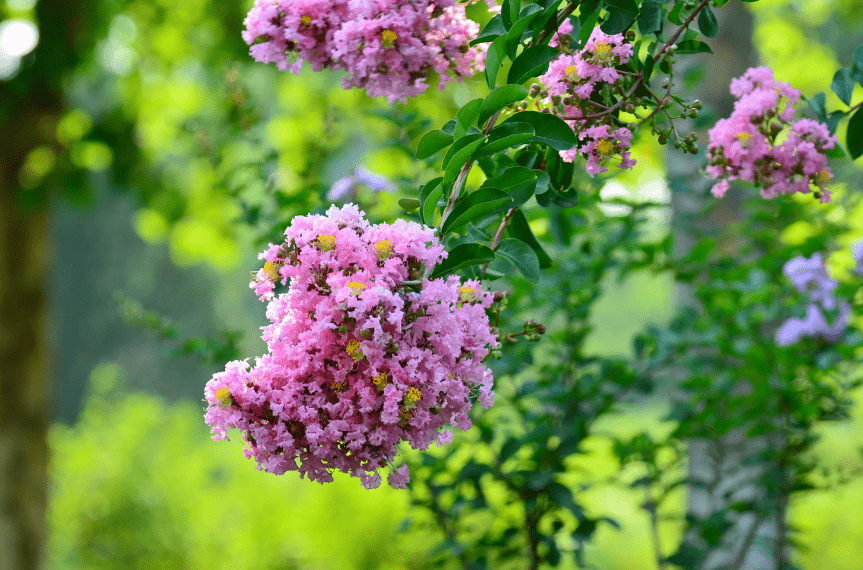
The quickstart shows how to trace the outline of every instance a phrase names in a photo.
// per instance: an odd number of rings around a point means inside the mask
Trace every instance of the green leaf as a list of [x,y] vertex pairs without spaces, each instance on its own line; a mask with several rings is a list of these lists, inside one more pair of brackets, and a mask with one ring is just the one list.
[[523,212],[518,208],[513,214],[507,227],[507,234],[526,243],[533,249],[538,259],[540,268],[548,268],[553,266],[554,262],[545,251],[539,241],[533,233]]
[[497,76],[506,54],[506,36],[500,36],[492,42],[487,53],[485,67],[485,73],[488,87],[491,91],[496,87]]
[[458,153],[467,146],[477,141],[481,141],[485,137],[481,134],[473,134],[464,136],[456,140],[452,147],[447,152],[442,161],[442,168],[446,169],[449,164],[456,154]]
[[399,206],[409,213],[419,208],[420,204],[420,201],[416,199],[407,198],[403,198],[398,201]]
[[616,7],[622,10],[638,14],[639,10],[639,7],[635,0],[604,0],[605,4],[612,7]]
[[450,229],[455,228],[490,213],[499,207],[510,202],[511,197],[501,190],[493,188],[481,188],[459,200],[444,222],[441,229],[442,233],[447,233]]
[[855,160],[863,154],[863,108],[859,108],[854,114],[849,121],[847,131],[846,142],[851,158]]
[[511,263],[529,280],[535,282],[539,281],[540,266],[538,258],[533,249],[526,243],[517,239],[508,238],[501,241],[495,252],[496,256],[505,259]]
[[668,16],[669,21],[677,25],[681,25],[683,21],[681,17],[682,10],[683,10],[686,3],[683,1],[678,1],[674,6],[670,12]]
[[[557,30],[556,24],[557,20],[558,9],[563,0],[553,0],[545,2],[541,2],[537,5],[544,5],[544,10],[536,18],[533,22],[531,28],[533,32],[532,42],[537,42],[540,35],[546,30],[549,34],[547,38],[543,43],[547,43],[553,37],[553,33]],[[522,17],[526,14],[523,9]]]
[[504,209],[509,209],[517,207],[527,202],[534,193],[537,183],[537,177],[533,170],[522,166],[515,166],[508,169],[498,177],[486,180],[480,188],[488,187],[502,190],[511,197],[511,201],[506,204]]
[[[642,7],[640,16],[638,18],[638,28],[642,35],[646,35],[651,34],[660,30],[662,26],[662,9],[660,5],[653,2],[645,2]],[[636,51],[636,57],[638,52]]]
[[430,157],[453,143],[453,136],[441,130],[432,130],[423,135],[418,144],[416,154],[416,158],[420,160]]
[[652,41],[647,50],[647,55],[643,65],[643,71],[645,84],[649,84],[649,80],[652,75],[655,64],[654,55],[655,48],[658,44]]
[[433,224],[434,218],[434,212],[441,197],[443,189],[441,185],[443,178],[439,177],[424,185],[420,190],[419,199],[421,205],[419,213],[421,222],[429,226]]
[[853,66],[852,73],[858,83],[863,87],[863,43],[855,48],[853,55]]
[[827,118],[826,122],[829,131],[831,135],[835,134],[837,128],[839,123],[846,113],[839,111],[833,111]]
[[480,43],[491,42],[499,36],[507,34],[507,29],[504,27],[501,16],[502,15],[498,14],[491,18],[476,38],[469,43],[470,47]]
[[585,45],[596,26],[597,21],[600,16],[600,11],[598,8],[585,20],[580,29],[578,36],[579,47],[583,47]]
[[705,43],[698,40],[686,40],[677,43],[677,53],[680,54],[713,53],[710,47]]
[[514,23],[511,29],[507,32],[506,51],[510,59],[514,59],[516,55],[518,47],[524,34],[528,27],[543,9],[537,4],[529,4],[522,12],[520,19]]
[[826,99],[826,95],[823,93],[818,93],[813,97],[806,100],[815,113],[819,120],[824,121],[826,120],[826,109],[825,105]]
[[499,87],[490,92],[483,103],[478,116],[477,124],[480,126],[484,125],[490,117],[500,110],[513,103],[521,101],[528,95],[528,90],[524,85],[511,84]]
[[514,61],[509,71],[507,82],[509,84],[520,84],[529,79],[541,75],[547,71],[549,63],[559,55],[559,51],[549,46],[544,45],[540,45],[529,48],[521,53]]
[[603,32],[610,35],[621,33],[631,26],[638,14],[637,10],[634,12],[613,7],[609,8],[609,14],[607,20],[599,27]]
[[703,8],[698,17],[698,27],[702,34],[707,37],[715,37],[719,31],[718,23],[716,17],[712,11],[709,4]]
[[536,134],[531,140],[551,147],[557,150],[567,150],[573,147],[577,142],[576,136],[569,125],[561,119],[553,115],[532,111],[525,111],[514,114],[503,123],[519,122],[526,123],[533,127]]
[[478,98],[471,101],[463,106],[458,112],[456,116],[457,125],[454,131],[454,137],[459,138],[465,135],[470,127],[474,122],[479,114],[481,107],[483,103],[483,99]]
[[443,184],[446,186],[452,184],[458,176],[458,174],[462,167],[470,160],[473,153],[479,146],[483,144],[484,138],[482,135],[470,135],[462,138],[480,137],[480,138],[469,143],[457,152],[453,154],[449,163],[445,170]]
[[476,158],[493,154],[497,152],[518,144],[521,144],[534,138],[535,132],[531,126],[525,123],[506,123],[497,126],[489,134],[487,142],[475,154]]
[[850,68],[840,68],[834,75],[831,85],[831,89],[844,104],[850,105],[852,98],[854,87],[854,80]]
[[448,257],[436,267],[431,276],[433,278],[444,276],[468,266],[488,263],[494,260],[495,256],[492,249],[482,244],[474,243],[468,243],[466,244],[460,244],[448,252]]
[[518,13],[520,5],[520,0],[502,0],[500,16],[501,15],[503,24],[507,30],[511,29],[514,21],[514,18]]

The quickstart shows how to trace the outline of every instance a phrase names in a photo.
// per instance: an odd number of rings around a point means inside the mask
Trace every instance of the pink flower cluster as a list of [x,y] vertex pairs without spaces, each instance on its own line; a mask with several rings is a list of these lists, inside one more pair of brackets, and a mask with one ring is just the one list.
[[[565,53],[550,63],[548,71],[538,79],[548,95],[543,102],[549,105],[552,112],[567,120],[581,142],[574,148],[559,153],[565,162],[573,162],[578,154],[587,158],[586,170],[591,176],[608,171],[606,166],[614,156],[621,156],[620,169],[631,169],[635,164],[628,151],[631,145],[632,133],[626,128],[614,126],[607,115],[608,124],[595,125],[588,117],[603,110],[590,100],[591,95],[603,85],[613,85],[621,79],[621,74],[617,67],[626,64],[634,53],[622,34],[608,35],[596,27],[582,49],[572,53]],[[572,25],[567,19],[549,44],[560,48],[572,30]]]
[[708,150],[709,164],[706,172],[719,181],[711,191],[717,197],[723,197],[729,187],[729,181],[740,179],[751,183],[760,188],[762,197],[769,199],[786,194],[811,192],[813,186],[817,188],[815,196],[828,203],[832,194],[826,187],[833,175],[827,164],[826,150],[833,149],[837,141],[824,124],[808,119],[796,119],[797,113],[793,105],[800,101],[800,92],[784,82],[775,81],[772,70],[766,67],[750,68],[743,76],[732,81],[730,92],[738,98],[730,117],[719,121],[709,133],[710,141]]
[[[267,316],[271,323],[262,329],[269,351],[252,365],[245,361],[234,361],[209,381],[204,392],[209,405],[205,418],[217,440],[227,438],[227,429],[242,429],[247,445],[246,456],[256,458],[259,468],[278,475],[292,470],[322,483],[332,481],[336,469],[361,478],[364,486],[372,489],[381,483],[380,468],[392,464],[401,440],[418,449],[449,442],[453,434],[445,426],[469,429],[468,413],[474,394],[486,408],[493,404],[492,374],[482,361],[498,343],[486,313],[494,297],[471,280],[461,284],[458,278],[423,280],[423,266],[434,266],[447,255],[430,228],[402,220],[389,224],[370,225],[355,205],[332,207],[326,214],[297,217],[287,229],[285,243],[271,245],[260,257],[266,261],[264,268],[256,272],[252,286],[262,300],[269,300]],[[403,489],[409,480],[408,466],[390,469],[389,485]],[[290,282],[287,293],[274,295],[274,285]]]
[[245,21],[244,40],[250,45],[252,58],[265,63],[275,63],[280,69],[298,73],[306,60],[316,72],[324,68],[343,69],[348,73],[342,82],[344,88],[358,87],[366,90],[370,96],[386,96],[390,103],[425,92],[431,71],[439,74],[439,88],[455,78],[461,79],[484,69],[485,45],[469,46],[469,41],[478,35],[479,25],[466,18],[464,5],[451,0],[411,0],[404,2],[393,0],[257,0]]

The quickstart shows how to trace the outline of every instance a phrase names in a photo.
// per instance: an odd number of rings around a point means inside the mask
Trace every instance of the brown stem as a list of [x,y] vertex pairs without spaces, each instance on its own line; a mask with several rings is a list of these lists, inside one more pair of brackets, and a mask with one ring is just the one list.
[[[507,213],[503,219],[494,237],[490,248],[495,252],[499,245],[504,231],[513,214],[516,210],[516,208],[512,208]],[[482,269],[480,280],[484,279],[489,263],[486,263]]]

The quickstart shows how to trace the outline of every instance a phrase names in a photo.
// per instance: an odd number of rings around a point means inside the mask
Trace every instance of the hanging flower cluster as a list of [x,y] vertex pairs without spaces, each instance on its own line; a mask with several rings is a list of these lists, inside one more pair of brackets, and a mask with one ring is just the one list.
[[706,172],[719,181],[711,191],[716,197],[723,197],[729,187],[729,181],[740,179],[751,183],[760,188],[762,197],[771,199],[783,194],[808,193],[815,187],[815,196],[823,202],[830,202],[831,192],[826,188],[832,176],[825,153],[834,147],[837,141],[824,124],[808,119],[796,119],[797,113],[793,105],[800,101],[800,92],[784,82],[775,81],[772,70],[766,67],[750,68],[743,76],[732,81],[730,92],[738,98],[730,117],[719,121],[709,132],[710,142],[708,150],[709,164]]
[[[776,345],[787,346],[795,344],[805,337],[822,337],[833,343],[841,336],[848,324],[850,315],[850,306],[847,302],[837,300],[835,294],[838,283],[829,276],[820,254],[814,254],[810,259],[800,256],[788,261],[783,268],[783,273],[789,278],[797,291],[808,296],[805,318],[790,318],[781,325],[776,334]],[[863,269],[863,241],[852,251],[858,264],[857,270]],[[827,321],[825,311],[835,314],[832,324]]]
[[[271,323],[262,330],[269,351],[252,366],[244,361],[231,362],[211,379],[204,390],[209,405],[205,417],[217,440],[227,438],[227,429],[242,429],[248,444],[246,455],[255,458],[260,468],[278,475],[292,470],[321,483],[331,481],[334,469],[359,477],[367,488],[377,487],[382,479],[377,470],[393,462],[401,440],[421,450],[436,440],[440,446],[453,438],[446,425],[468,430],[472,394],[487,408],[493,403],[492,375],[483,362],[490,348],[498,347],[497,335],[492,332],[486,312],[493,302],[493,294],[482,290],[479,282],[460,282],[458,277],[423,280],[423,268],[439,263],[447,255],[430,228],[402,220],[389,224],[370,225],[352,203],[342,208],[332,207],[326,214],[295,217],[282,244],[272,244],[261,256],[266,265],[255,273],[252,287],[262,300],[269,300],[267,316]],[[388,484],[402,489],[409,480],[408,465],[390,469]],[[275,296],[274,285],[290,281],[287,293]]]
[[461,79],[484,69],[486,45],[469,46],[469,42],[478,35],[479,25],[466,18],[464,5],[451,0],[412,0],[405,2],[390,0],[257,0],[245,21],[244,39],[251,47],[251,56],[262,63],[274,63],[281,69],[299,73],[304,61],[308,61],[315,72],[325,68],[344,69],[348,75],[341,81],[344,88],[364,88],[370,96],[386,96],[390,103],[420,94],[426,90],[431,72],[439,73],[439,88],[455,78]]
[[[590,98],[604,87],[617,84],[623,77],[618,67],[627,63],[633,54],[633,49],[622,34],[608,35],[596,27],[582,49],[575,51],[569,51],[567,39],[572,31],[572,24],[567,20],[549,44],[565,52],[552,61],[547,72],[539,78],[539,83],[533,89],[534,95],[539,94],[541,102],[553,113],[565,119],[577,135],[580,142],[572,149],[559,152],[565,162],[573,162],[578,154],[587,159],[586,170],[592,176],[607,171],[607,165],[616,157],[620,157],[619,169],[631,169],[636,163],[628,151],[631,145],[632,133],[628,128],[616,126],[609,113],[602,116],[603,106]],[[597,119],[590,115],[602,115]]]

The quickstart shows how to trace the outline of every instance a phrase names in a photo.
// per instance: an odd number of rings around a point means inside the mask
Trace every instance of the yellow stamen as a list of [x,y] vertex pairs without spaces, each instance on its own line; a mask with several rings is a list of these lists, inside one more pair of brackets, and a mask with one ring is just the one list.
[[611,57],[612,46],[607,42],[598,42],[594,48],[594,53],[599,60],[603,61],[607,61]]
[[389,258],[393,250],[391,240],[384,240],[378,241],[374,247],[376,256],[380,261],[384,261]]
[[421,391],[415,387],[411,387],[407,392],[404,397],[404,402],[406,407],[413,407],[422,397]]
[[331,386],[332,391],[336,393],[340,393],[345,391],[347,388],[347,384],[346,380],[341,382],[333,382]]
[[398,35],[393,31],[389,29],[385,29],[381,34],[381,43],[383,47],[393,47],[394,43],[398,38]]
[[350,356],[356,360],[361,360],[364,356],[361,350],[361,346],[359,340],[354,339],[349,341],[346,348],[346,352]]
[[302,25],[307,26],[311,25],[311,17],[307,15],[303,15],[300,20]]
[[814,181],[817,186],[822,187],[826,186],[830,182],[831,176],[829,172],[825,170],[821,170],[815,177]]
[[387,373],[383,372],[371,378],[374,385],[377,389],[382,390],[386,385],[388,381],[388,377]]
[[223,407],[227,407],[231,405],[232,401],[231,394],[229,388],[223,386],[215,391],[214,394],[218,401],[219,405]]
[[565,70],[566,78],[572,81],[579,79],[579,76],[577,72],[577,65],[569,65]]
[[596,144],[595,151],[600,155],[607,158],[615,153],[615,149],[616,145],[614,141],[609,139],[600,139]]
[[348,283],[347,282],[347,286],[351,288],[352,292],[350,293],[355,296],[359,296],[366,287],[366,285],[362,283],[356,281],[352,281]]
[[327,252],[331,251],[335,249],[336,241],[335,236],[327,234],[323,234],[318,236],[317,240],[319,249],[323,252]]
[[281,276],[279,270],[279,266],[269,261],[265,263],[263,270],[264,269],[265,274],[269,277],[271,281],[276,281],[281,280]]
[[751,138],[751,134],[747,132],[740,132],[736,135],[740,143],[743,148],[748,148]]
[[476,300],[476,291],[473,287],[465,286],[461,286],[459,290],[459,301],[464,302],[472,302]]

